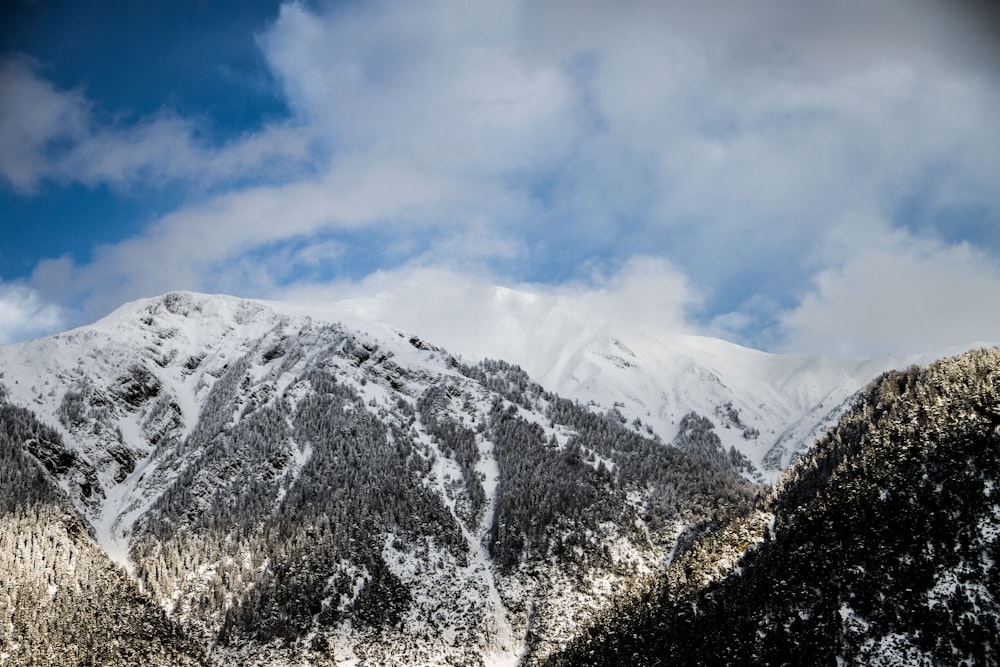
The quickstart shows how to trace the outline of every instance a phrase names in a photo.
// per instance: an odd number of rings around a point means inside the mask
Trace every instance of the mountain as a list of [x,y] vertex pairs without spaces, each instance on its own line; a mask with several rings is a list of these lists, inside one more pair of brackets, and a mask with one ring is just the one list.
[[[822,433],[833,426],[861,388],[884,371],[922,364],[971,349],[973,345],[917,354],[886,356],[857,361],[817,356],[771,354],[705,336],[634,329],[616,324],[612,316],[592,323],[560,300],[546,302],[550,309],[542,316],[538,294],[497,286],[484,295],[490,326],[477,322],[463,323],[458,332],[438,325],[433,327],[442,340],[452,341],[451,352],[460,351],[477,359],[491,354],[517,365],[548,390],[601,411],[617,410],[635,430],[670,444],[681,433],[683,417],[693,412],[711,419],[724,450],[736,449],[750,464],[743,472],[750,480],[771,482]],[[324,322],[351,322],[354,328],[380,326],[371,319],[392,316],[384,304],[362,299],[323,304],[268,303],[268,307],[288,315],[305,315]]]
[[1000,425],[1000,348],[971,352],[924,367],[889,373],[870,385],[840,423],[781,479],[773,492],[752,510],[692,541],[644,594],[625,599],[573,642],[567,651],[542,663],[550,666],[732,664],[986,665],[1000,662]]
[[939,353],[881,357],[859,361],[814,356],[770,354],[721,340],[692,335],[655,336],[640,332],[617,331],[600,334],[560,350],[557,356],[533,360],[532,373],[544,386],[565,397],[600,406],[617,408],[630,423],[640,422],[647,433],[659,436],[665,442],[671,442],[680,434],[683,417],[692,412],[708,417],[715,425],[724,450],[735,449],[753,465],[751,478],[772,482],[825,431],[834,426],[861,388],[884,371],[927,363],[962,349]]
[[[96,324],[43,339],[0,348],[0,442],[11,473],[0,479],[1,605],[14,620],[0,627],[0,660],[18,664],[483,665],[539,664],[553,657],[585,627],[641,593],[671,563],[685,563],[737,524],[752,543],[776,508],[759,505],[778,469],[807,450],[814,435],[849,408],[851,399],[888,360],[862,363],[768,355],[711,339],[600,335],[542,355],[544,385],[504,360],[467,361],[408,331],[348,316],[343,310],[185,293],[174,293],[125,305]],[[724,576],[729,555],[715,560],[711,572]]]
[[[145,652],[219,664],[516,664],[526,650],[542,657],[559,647],[621,591],[668,559],[678,534],[693,522],[724,519],[759,493],[720,446],[711,421],[693,414],[675,448],[642,436],[617,413],[588,410],[542,388],[517,367],[494,360],[469,365],[416,336],[383,325],[330,323],[293,312],[296,308],[218,296],[177,293],[126,305],[91,327],[0,349],[5,414],[28,414],[41,438],[14,428],[4,445],[34,482],[55,499],[67,539],[96,564],[89,571],[44,560],[38,574],[58,590],[92,591],[100,608],[115,608],[125,624],[158,628],[168,647]],[[77,659],[103,661],[96,638],[82,622],[73,637],[16,656],[26,664],[77,664]],[[0,571],[4,591],[28,585],[23,565],[39,554],[32,539],[14,538],[9,566]],[[62,637],[56,608],[38,602],[34,636]],[[37,523],[19,524],[12,534],[49,536],[54,519],[39,516]],[[3,647],[33,646],[20,625],[4,629]],[[6,490],[10,507],[22,507],[23,486]],[[118,582],[112,589],[95,584],[109,577]]]

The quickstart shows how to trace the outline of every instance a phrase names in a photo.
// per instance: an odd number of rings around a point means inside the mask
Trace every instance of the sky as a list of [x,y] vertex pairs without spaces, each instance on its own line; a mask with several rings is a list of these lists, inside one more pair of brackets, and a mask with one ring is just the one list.
[[91,322],[130,300],[181,289],[280,300],[352,303],[360,311],[447,344],[469,321],[488,333],[480,348],[501,351],[505,337],[619,329],[711,335],[772,352],[864,357],[1000,340],[1000,11],[970,0],[705,1],[584,0],[246,1],[8,0],[0,13],[0,343],[22,340]]

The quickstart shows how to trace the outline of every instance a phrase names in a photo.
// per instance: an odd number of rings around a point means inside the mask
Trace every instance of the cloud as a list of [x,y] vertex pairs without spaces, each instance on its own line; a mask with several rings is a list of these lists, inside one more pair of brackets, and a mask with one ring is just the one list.
[[77,182],[90,186],[104,184],[125,187],[141,183],[161,187],[166,182],[182,181],[200,188],[215,184],[308,173],[313,159],[308,133],[293,124],[272,124],[257,133],[238,138],[222,146],[211,146],[198,139],[202,127],[167,110],[130,122],[103,122],[83,90],[62,91],[40,76],[38,64],[25,57],[10,57],[0,60],[0,176],[18,192],[34,194],[43,181],[52,181],[63,184]]
[[24,285],[0,282],[0,344],[15,342],[36,336],[52,333],[63,326],[64,322],[61,310],[58,306],[44,302],[35,291]]
[[995,306],[1000,289],[1000,262],[967,244],[948,244],[918,239],[898,231],[883,236],[867,235],[868,247],[848,257],[841,266],[820,271],[815,277],[812,287],[798,306],[782,315],[781,324],[785,331],[784,349],[792,351],[822,351],[853,357],[902,352],[935,352],[950,346],[1000,342],[1000,313]]
[[484,273],[475,274],[445,266],[409,266],[390,271],[378,271],[357,282],[293,285],[277,290],[272,296],[297,303],[331,304],[332,310],[355,320],[389,323],[470,359],[490,358],[514,360],[539,379],[559,365],[560,360],[594,337],[619,332],[643,332],[666,338],[692,331],[687,319],[687,312],[699,299],[682,274],[664,260],[637,256],[612,273],[594,273],[588,280],[555,285],[529,284],[498,286],[497,277]]
[[[994,51],[972,15],[928,1],[786,3],[634,1],[623,5],[594,0],[497,3],[488,7],[450,0],[411,3],[375,2],[285,5],[257,41],[293,117],[217,147],[199,141],[199,124],[166,112],[150,117],[102,124],[84,92],[57,90],[26,61],[6,61],[0,73],[0,98],[0,175],[22,192],[48,181],[99,184],[187,183],[186,203],[144,224],[122,242],[95,248],[91,258],[49,258],[39,263],[30,284],[53,302],[80,304],[82,318],[97,316],[128,299],[185,288],[265,297],[309,285],[319,294],[407,293],[400,312],[422,299],[399,276],[436,293],[451,293],[466,309],[433,308],[440,317],[411,321],[447,332],[477,298],[499,305],[490,284],[526,285],[539,307],[564,312],[569,302],[595,304],[599,292],[639,304],[638,277],[625,288],[612,283],[658,257],[648,279],[687,304],[665,329],[684,327],[695,311],[703,329],[775,348],[836,351],[883,350],[898,334],[848,335],[833,313],[860,327],[862,317],[849,318],[850,289],[863,290],[873,266],[888,260],[900,272],[940,272],[944,284],[992,285],[1000,238],[983,231],[1000,223],[1000,127],[992,119],[1000,105],[1000,79],[986,54]],[[926,342],[979,332],[986,323],[962,315]],[[558,326],[517,299],[506,304],[527,322]],[[954,212],[974,212],[962,245],[955,242]],[[606,280],[587,275],[588,266],[629,266]],[[865,315],[872,326],[895,332],[892,319]],[[844,242],[878,232],[869,247]]]
[[471,7],[457,2],[437,0],[417,6],[376,1],[314,13],[298,4],[283,5],[277,22],[259,41],[297,116],[326,131],[335,152],[371,151],[395,161],[411,161],[426,169],[456,175],[491,175],[509,170],[542,168],[554,153],[558,156],[573,131],[565,125],[572,113],[573,91],[558,63],[527,61],[517,45],[523,17],[517,4]]
[[56,90],[51,84],[37,77],[32,62],[22,59],[0,60],[0,174],[15,188],[25,191],[33,190],[42,174],[48,169],[44,154],[44,147],[64,141],[75,142],[85,133],[88,113],[86,101],[79,92],[64,93]]
[[[236,190],[169,213],[125,241],[95,247],[91,261],[82,264],[67,256],[39,261],[31,282],[52,300],[80,304],[82,317],[100,316],[124,301],[177,289],[229,291],[246,296],[267,293],[278,283],[294,280],[315,269],[318,260],[301,247],[317,243],[339,245],[341,256],[360,249],[347,249],[337,235],[346,237],[367,227],[377,226],[376,237],[365,236],[360,243],[378,248],[372,261],[402,264],[411,258],[405,244],[417,234],[427,237],[419,252],[437,254],[460,251],[467,257],[509,256],[514,251],[501,230],[486,231],[465,223],[482,206],[500,215],[508,204],[488,188],[457,187],[433,174],[425,174],[409,166],[386,161],[361,167],[353,161],[337,166],[322,178]],[[323,253],[335,276],[336,257]],[[457,234],[447,233],[458,226]]]

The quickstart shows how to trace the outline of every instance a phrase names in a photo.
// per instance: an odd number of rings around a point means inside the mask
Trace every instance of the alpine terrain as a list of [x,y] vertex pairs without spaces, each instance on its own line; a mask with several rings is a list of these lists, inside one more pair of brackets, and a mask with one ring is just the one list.
[[[781,655],[863,662],[895,652],[933,660],[996,660],[996,495],[997,353],[983,352],[885,377],[852,399],[878,372],[916,359],[851,362],[769,355],[703,337],[599,336],[550,355],[533,376],[505,361],[462,359],[412,333],[307,307],[184,292],[126,305],[94,325],[0,350],[0,664],[385,665],[652,664],[662,661],[781,662]],[[836,430],[810,445],[847,410]]]
[[1000,348],[969,353],[921,368],[889,373],[869,386],[849,413],[802,458],[754,509],[722,526],[714,526],[676,558],[642,595],[626,598],[578,637],[564,654],[546,661],[546,665],[805,664],[898,665],[995,665],[1000,657]]

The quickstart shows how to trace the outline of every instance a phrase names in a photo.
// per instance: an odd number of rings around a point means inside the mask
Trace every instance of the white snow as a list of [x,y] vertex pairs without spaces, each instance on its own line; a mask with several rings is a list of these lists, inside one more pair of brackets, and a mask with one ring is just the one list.
[[[750,459],[766,480],[774,480],[785,466],[848,407],[850,397],[882,371],[927,362],[966,348],[857,361],[815,356],[775,355],[704,336],[654,334],[632,331],[610,331],[593,337],[580,336],[561,345],[543,339],[526,359],[506,359],[522,365],[544,387],[566,397],[607,409],[617,405],[630,424],[637,418],[668,443],[676,436],[679,419],[692,410],[713,420],[724,448],[735,447]],[[200,311],[180,319],[161,312],[176,331],[174,337],[209,352],[208,363],[245,351],[239,349],[239,342],[264,335],[282,320],[297,330],[304,321],[344,324],[349,330],[366,330],[382,348],[400,356],[402,365],[425,364],[435,351],[417,350],[397,328],[370,319],[354,302],[311,304],[243,300],[230,297],[178,293],[199,303]],[[157,301],[152,299],[126,304],[90,328],[105,333],[129,331],[137,311]],[[198,397],[181,381],[177,396],[185,415],[196,409]],[[725,426],[715,412],[728,401],[738,413],[743,427]],[[238,323],[219,335],[218,320]],[[757,429],[757,438],[745,437],[744,430]]]
[[[180,447],[165,457],[150,440],[150,404],[132,408],[116,402],[109,423],[120,429],[122,445],[135,457],[135,468],[122,479],[120,465],[108,454],[109,436],[92,415],[86,424],[66,427],[57,416],[67,388],[86,382],[99,391],[112,392],[137,357],[159,384],[159,397],[167,397],[180,409],[180,419],[168,434],[183,443],[193,432],[203,403],[228,366],[247,355],[252,360],[243,411],[251,401],[287,400],[295,407],[310,390],[306,383],[292,384],[306,365],[315,362],[323,347],[306,350],[304,359],[263,357],[266,349],[295,334],[318,335],[317,325],[339,323],[383,356],[381,369],[396,364],[407,371],[396,379],[333,354],[323,362],[336,366],[338,380],[350,384],[372,409],[393,413],[397,399],[412,405],[430,382],[448,382],[462,389],[446,409],[472,428],[489,413],[491,397],[452,367],[450,354],[427,343],[413,344],[411,335],[341,305],[271,303],[176,292],[171,298],[148,299],[125,305],[97,323],[56,336],[0,348],[0,371],[11,402],[31,408],[61,433],[67,446],[95,470],[102,493],[83,503],[67,479],[61,483],[94,527],[97,541],[113,559],[127,566],[132,527],[168,485],[199,453]],[[616,407],[631,425],[638,418],[643,435],[648,427],[666,443],[675,437],[681,417],[692,410],[712,420],[725,448],[737,447],[768,481],[846,408],[849,398],[882,370],[931,360],[939,355],[885,358],[864,362],[767,354],[715,339],[695,336],[656,336],[640,332],[608,332],[539,346],[548,353],[507,361],[521,364],[545,388],[603,411]],[[484,541],[495,504],[499,471],[491,444],[478,436],[480,473],[487,502],[477,526],[467,526],[459,519],[470,557],[463,567],[431,543],[424,548],[446,567],[431,569],[387,541],[383,555],[399,578],[423,587],[429,605],[441,585],[460,592],[439,613],[445,639],[460,643],[465,636],[461,618],[472,608],[491,617],[484,661],[487,667],[512,667],[518,663],[530,612],[508,612],[511,599],[531,600],[532,590],[499,589]],[[435,488],[453,514],[458,514],[454,491],[463,475],[459,464],[443,454],[417,419],[412,429],[419,447],[434,453],[435,462],[425,483]],[[555,611],[544,612],[551,629],[571,634],[589,612],[576,582],[550,581]],[[654,557],[623,540],[611,546],[616,561],[633,563],[640,572],[670,558],[669,547]],[[310,443],[291,443],[291,459],[275,503],[279,503],[313,453]],[[563,447],[572,433],[521,407],[518,412]],[[596,601],[620,582],[607,576],[589,581]],[[753,543],[774,529],[774,516],[761,514],[754,525]],[[944,574],[928,597],[931,604],[953,590],[953,580]],[[359,665],[349,645],[335,646],[337,658]],[[985,539],[996,540],[998,522],[985,522],[981,528]],[[840,612],[846,625],[865,623],[845,606]],[[738,423],[723,413],[728,405],[738,414]],[[213,564],[205,563],[200,576],[211,577]],[[741,550],[733,552],[726,565],[739,562]],[[613,463],[592,453],[595,465]]]
[[[618,332],[594,337],[573,348],[563,348],[559,357],[535,362],[534,368],[526,368],[545,388],[582,403],[593,403],[605,409],[617,406],[630,424],[637,418],[668,443],[676,436],[680,420],[690,410],[712,419],[725,450],[732,446],[749,458],[767,480],[773,481],[784,467],[840,416],[849,404],[848,399],[880,373],[889,369],[930,362],[945,353],[879,358],[863,362],[821,357],[778,355],[750,349],[718,339],[690,335],[656,336],[640,332]],[[733,425],[727,428],[716,412],[728,402],[737,411],[743,428]],[[778,465],[765,467],[765,458],[771,449]],[[760,432],[755,439],[750,428]]]

